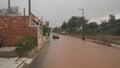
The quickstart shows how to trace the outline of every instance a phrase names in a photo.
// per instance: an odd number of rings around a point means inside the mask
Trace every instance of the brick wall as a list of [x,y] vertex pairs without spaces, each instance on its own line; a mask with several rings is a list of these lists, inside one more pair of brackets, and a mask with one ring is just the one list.
[[2,42],[3,46],[14,46],[18,43],[19,39],[24,38],[22,37],[27,37],[32,35],[33,36],[37,36],[37,28],[33,27],[29,27],[28,21],[29,23],[29,17],[27,16],[21,16],[17,17],[13,16],[14,17],[10,16],[1,16],[0,14],[0,37],[4,40]]

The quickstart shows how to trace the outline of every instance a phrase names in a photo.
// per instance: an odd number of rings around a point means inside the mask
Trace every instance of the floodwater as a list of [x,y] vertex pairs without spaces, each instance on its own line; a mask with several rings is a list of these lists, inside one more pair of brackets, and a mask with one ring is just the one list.
[[75,38],[66,36],[60,35],[60,39],[52,39],[52,38],[51,36],[48,43],[44,46],[42,51],[41,52],[37,57],[31,64],[30,67],[33,68],[120,68],[120,49],[115,48],[91,42],[85,41],[83,41],[80,39]]

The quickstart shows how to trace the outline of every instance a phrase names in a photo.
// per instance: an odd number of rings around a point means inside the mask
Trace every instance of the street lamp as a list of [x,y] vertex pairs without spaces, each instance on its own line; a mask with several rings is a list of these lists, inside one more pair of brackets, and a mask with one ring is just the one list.
[[[83,27],[84,27],[84,23],[83,22],[81,27],[82,33],[82,40],[85,40],[84,32]],[[82,16],[84,20],[84,9],[77,9],[82,11]]]
[[82,15],[84,18],[84,9],[77,9],[80,10],[82,11]]

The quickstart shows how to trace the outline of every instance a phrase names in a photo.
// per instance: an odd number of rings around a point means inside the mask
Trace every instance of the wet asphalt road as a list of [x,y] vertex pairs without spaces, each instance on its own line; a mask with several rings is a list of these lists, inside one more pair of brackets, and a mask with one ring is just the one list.
[[48,42],[47,43],[43,48],[41,52],[33,62],[31,63],[30,68],[120,68],[120,49],[115,48],[91,42],[85,41],[83,41],[80,39],[75,38],[61,35],[60,38],[61,39],[52,39],[52,37],[50,37],[50,41]]

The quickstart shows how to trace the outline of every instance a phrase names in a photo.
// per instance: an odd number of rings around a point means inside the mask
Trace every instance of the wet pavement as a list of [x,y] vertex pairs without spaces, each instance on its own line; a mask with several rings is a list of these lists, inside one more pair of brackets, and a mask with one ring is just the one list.
[[47,46],[46,44],[43,49],[39,55],[37,57],[31,64],[30,67],[33,68],[120,68],[120,49],[115,48],[91,42],[85,41],[83,41],[80,39],[75,38],[61,35],[60,38],[61,39],[52,39],[52,37],[51,37],[49,42],[47,42]]

